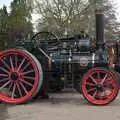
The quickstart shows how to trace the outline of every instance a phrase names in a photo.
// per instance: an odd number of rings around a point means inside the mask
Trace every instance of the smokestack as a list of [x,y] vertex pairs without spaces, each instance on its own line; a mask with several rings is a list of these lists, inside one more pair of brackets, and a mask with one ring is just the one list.
[[101,45],[100,46],[104,44],[104,12],[101,10],[96,10],[96,42],[97,46]]

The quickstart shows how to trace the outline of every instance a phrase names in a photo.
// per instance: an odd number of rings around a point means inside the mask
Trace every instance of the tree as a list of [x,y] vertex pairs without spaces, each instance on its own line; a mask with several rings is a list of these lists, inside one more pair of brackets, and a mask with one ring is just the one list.
[[6,7],[7,6],[2,6],[4,7],[0,9],[0,31],[2,32],[6,32],[8,23],[8,13]]
[[29,38],[31,34],[32,36],[33,31],[33,27],[31,22],[32,18],[31,16],[32,10],[32,1],[30,0],[13,0],[13,2],[11,2],[11,10],[9,14],[7,11],[6,5],[5,7],[4,5],[2,9],[0,9],[0,43],[3,49],[4,48],[13,46],[16,40],[18,39],[25,40],[23,39],[28,39],[28,36]]
[[31,17],[32,8],[31,7],[31,2],[28,1],[30,0],[13,0],[13,2],[11,4],[11,11],[9,17],[9,31],[11,31],[11,34],[15,34],[11,36],[14,36],[14,39],[28,39],[28,35],[31,34],[32,34],[33,30],[33,29],[31,21],[32,18]]
[[46,1],[39,0],[35,0],[36,6],[36,10],[39,15],[40,13],[40,18],[38,22],[37,30],[46,30],[51,31],[55,33],[56,33],[61,36],[61,35],[68,34],[75,33],[79,31],[81,30],[79,29],[84,29],[85,27],[83,26],[84,22],[84,21],[81,20],[85,17],[84,16],[82,13],[83,10],[87,7],[88,3],[86,0],[61,0],[44,0]]
[[2,6],[4,7],[0,9],[0,49],[3,49],[5,44],[6,44],[6,43],[8,39],[8,37],[7,34],[8,36],[7,32],[8,28],[7,30],[8,26],[8,14],[6,6]]
[[105,17],[105,38],[106,40],[117,39],[115,35],[119,33],[119,28],[118,26],[119,24],[116,19],[115,12],[113,5],[110,0],[69,0],[46,0],[45,1],[39,0],[35,0],[36,6],[36,11],[40,16],[39,20],[36,22],[38,22],[37,29],[38,31],[45,30],[51,31],[55,33],[57,33],[57,35],[62,36],[66,33],[67,34],[74,34],[79,33],[80,30],[85,30],[91,36],[95,36],[95,10],[96,8],[100,8],[104,9]]
[[93,29],[89,30],[91,32],[89,33],[95,36],[95,26],[94,28],[95,24],[95,17],[94,15],[95,9],[102,9],[104,10],[105,20],[105,40],[107,41],[112,40],[116,40],[118,36],[117,34],[118,34],[120,30],[119,25],[120,27],[119,23],[120,24],[117,20],[116,15],[116,13],[114,8],[114,4],[110,1],[112,0],[89,0],[90,6],[88,10],[89,12],[90,18],[89,22],[90,21],[89,25],[91,26],[89,27]]

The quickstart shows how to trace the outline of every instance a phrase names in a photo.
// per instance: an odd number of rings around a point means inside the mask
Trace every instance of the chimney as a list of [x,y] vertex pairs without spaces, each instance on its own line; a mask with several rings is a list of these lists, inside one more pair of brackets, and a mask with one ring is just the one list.
[[98,47],[102,45],[104,45],[104,12],[101,10],[96,10],[96,43]]

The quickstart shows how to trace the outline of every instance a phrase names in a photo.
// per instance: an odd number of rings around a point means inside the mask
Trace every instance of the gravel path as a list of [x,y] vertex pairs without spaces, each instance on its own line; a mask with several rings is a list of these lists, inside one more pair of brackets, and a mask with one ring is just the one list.
[[31,102],[27,103],[29,104],[19,105],[5,105],[1,104],[0,107],[0,120],[120,120],[120,94],[118,97],[115,101],[110,104],[106,106],[94,106],[87,103],[82,96],[81,94],[81,96],[77,93],[57,93],[59,94],[54,94],[50,95],[50,99],[48,100],[38,100]]

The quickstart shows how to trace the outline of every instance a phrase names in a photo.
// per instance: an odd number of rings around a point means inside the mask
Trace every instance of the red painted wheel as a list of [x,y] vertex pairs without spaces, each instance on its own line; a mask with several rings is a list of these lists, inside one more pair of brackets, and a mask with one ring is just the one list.
[[118,92],[118,86],[116,82],[116,78],[113,74],[113,73],[103,68],[96,68],[92,69],[86,73],[82,79],[82,92],[84,96],[88,101],[89,102],[96,105],[104,105],[109,103],[114,100],[117,96]]
[[[6,102],[11,103],[16,103],[18,104],[24,102],[30,98],[35,96],[39,90],[42,84],[42,70],[41,68],[38,68],[38,62],[36,58],[31,54],[28,52],[24,50],[14,49],[10,50],[8,50],[0,53],[0,99]],[[39,66],[40,67],[40,63]]]

